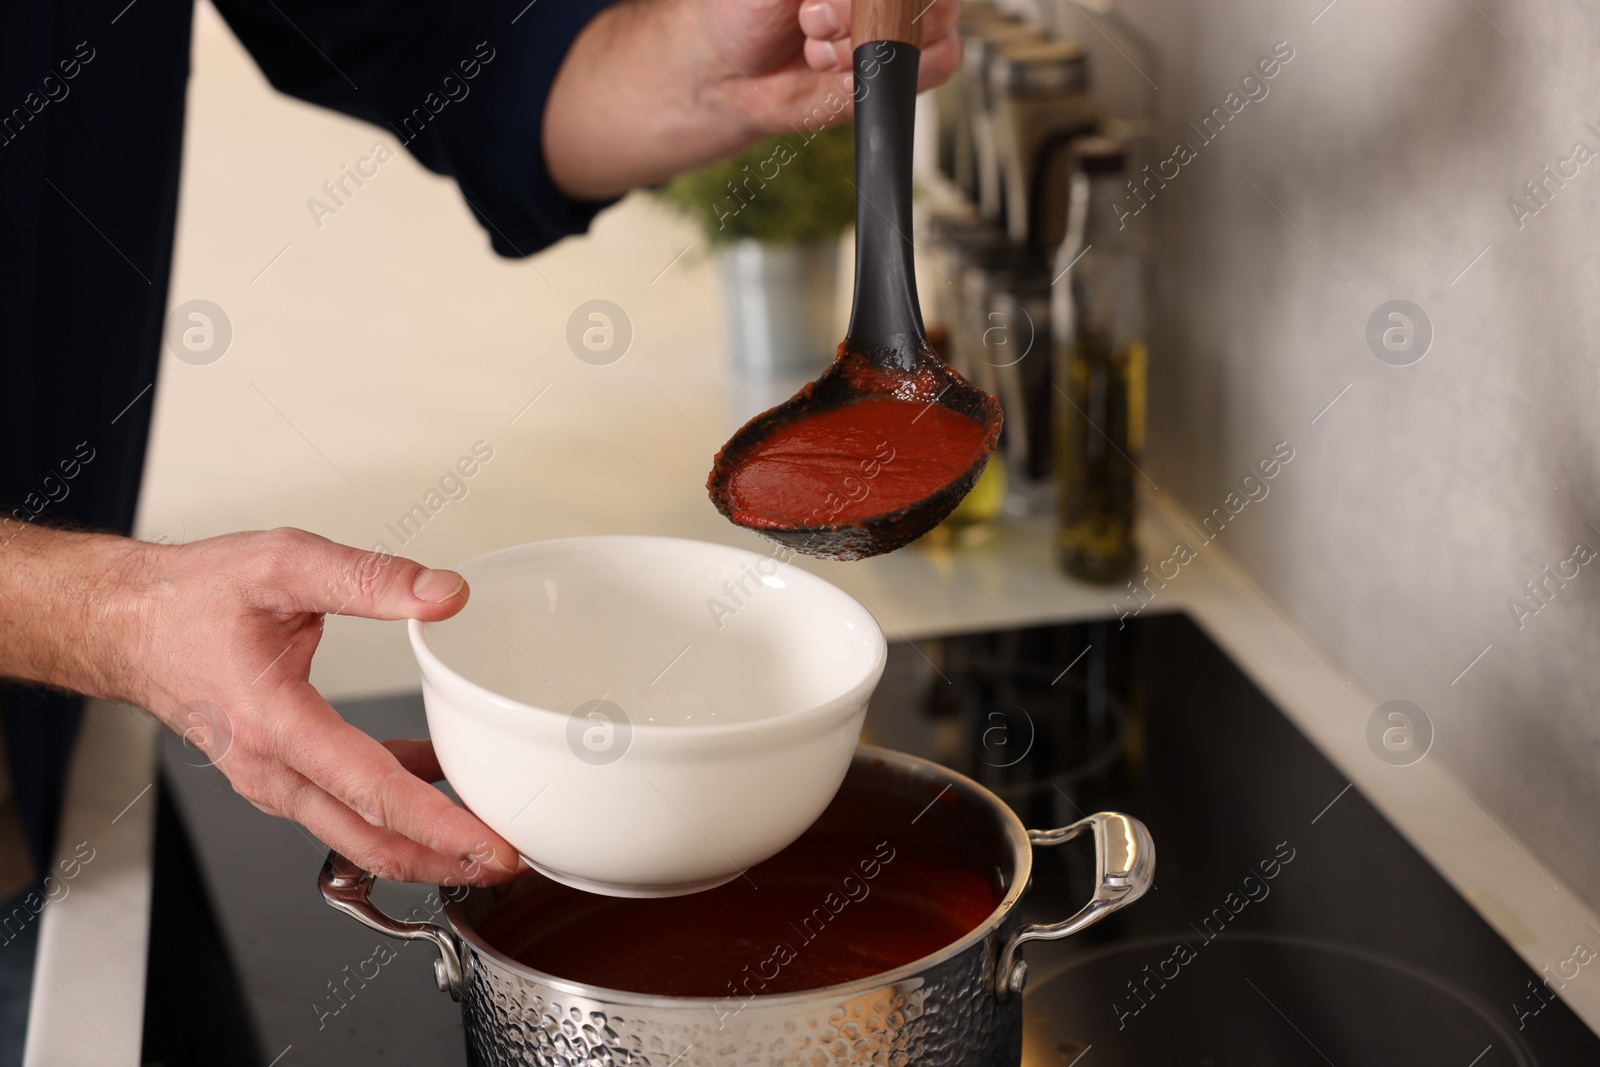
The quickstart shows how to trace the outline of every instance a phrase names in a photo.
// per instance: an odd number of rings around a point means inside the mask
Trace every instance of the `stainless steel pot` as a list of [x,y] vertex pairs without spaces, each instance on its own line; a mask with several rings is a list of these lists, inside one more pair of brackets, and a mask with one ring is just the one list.
[[[851,1064],[981,1067],[1021,1063],[1022,993],[1028,968],[1019,951],[1027,941],[1066,938],[1139,898],[1151,886],[1156,856],[1144,824],[1125,814],[1102,812],[1055,830],[1027,831],[1009,807],[982,786],[942,766],[897,752],[861,746],[839,794],[811,832],[847,829],[863,841],[897,840],[991,877],[1000,903],[986,922],[934,954],[858,982],[787,994],[728,998],[651,996],[584,985],[531,969],[494,949],[476,932],[495,909],[535,888],[532,880],[521,881],[509,893],[457,887],[443,892],[445,925],[395,920],[369,900],[373,876],[331,853],[319,877],[325,901],[377,931],[398,938],[431,940],[441,953],[434,970],[440,987],[463,1005],[469,1063],[475,1067],[628,1065],[635,1067],[775,1067]],[[1033,847],[1057,845],[1089,833],[1096,847],[1096,888],[1090,901],[1064,922],[1025,925],[1014,911],[1030,885]]]

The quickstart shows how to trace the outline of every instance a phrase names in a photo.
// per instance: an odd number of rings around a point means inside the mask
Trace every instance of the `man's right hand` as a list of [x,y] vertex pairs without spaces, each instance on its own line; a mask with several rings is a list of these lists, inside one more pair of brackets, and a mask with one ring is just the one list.
[[[771,135],[795,135],[795,145],[806,143],[821,127],[853,118],[851,0],[631,0],[603,9],[577,37],[552,84],[541,129],[545,162],[556,185],[570,196],[594,200],[618,195],[727,156]],[[918,64],[919,90],[946,82],[960,64],[959,0],[924,0],[917,5],[923,43]]]
[[354,549],[296,529],[232,534],[178,546],[28,527],[0,545],[0,675],[49,684],[142,706],[212,759],[238,792],[263,811],[293,819],[353,861],[387,880],[490,885],[513,878],[520,862],[515,848],[427,782],[442,778],[429,741],[378,742],[343,721],[308,681],[310,663],[330,612],[387,620],[448,618],[465,607],[469,591],[458,573],[426,569],[411,560]]

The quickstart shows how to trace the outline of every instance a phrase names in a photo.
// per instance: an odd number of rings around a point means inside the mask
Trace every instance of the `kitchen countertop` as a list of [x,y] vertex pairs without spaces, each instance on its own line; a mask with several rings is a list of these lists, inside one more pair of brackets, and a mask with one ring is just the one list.
[[52,872],[65,891],[43,907],[24,1058],[27,1067],[86,1067],[97,1064],[128,1066],[139,1062],[149,924],[157,723],[139,710],[91,700],[85,714],[70,769]]
[[[1381,762],[1366,745],[1366,722],[1375,705],[1285,618],[1216,543],[1203,544],[1179,509],[1160,496],[1150,499],[1139,531],[1147,558],[1163,559],[1180,540],[1198,551],[1157,594],[1150,609],[1187,611],[1534,968],[1556,967],[1600,920],[1552,878],[1430,758],[1400,768]],[[122,709],[101,705],[92,712],[74,764],[63,842],[91,839],[99,850],[95,861],[82,867],[69,895],[45,909],[26,1064],[133,1063],[125,1050],[137,1053],[145,943],[138,917],[147,914],[149,814],[135,795],[154,777],[149,724]],[[1050,562],[1048,525],[1038,519],[1007,524],[984,544],[949,552],[913,549],[841,570],[824,570],[871,609],[891,639],[1055,620],[1113,616],[1116,593],[1062,578]],[[1561,990],[1562,997],[1590,1027],[1600,1030],[1600,985],[1578,979]],[[1374,891],[1381,891],[1381,872],[1373,872]]]

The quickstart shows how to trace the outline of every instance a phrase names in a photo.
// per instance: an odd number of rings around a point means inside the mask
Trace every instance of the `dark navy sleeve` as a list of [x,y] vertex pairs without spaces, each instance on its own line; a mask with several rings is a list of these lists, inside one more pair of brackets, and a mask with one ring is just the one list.
[[500,255],[525,257],[566,236],[584,231],[597,212],[614,201],[578,201],[562,193],[551,179],[542,148],[543,111],[553,80],[574,38],[610,0],[216,0],[219,10],[275,87],[292,96],[366,120],[385,129],[430,170],[452,177]]

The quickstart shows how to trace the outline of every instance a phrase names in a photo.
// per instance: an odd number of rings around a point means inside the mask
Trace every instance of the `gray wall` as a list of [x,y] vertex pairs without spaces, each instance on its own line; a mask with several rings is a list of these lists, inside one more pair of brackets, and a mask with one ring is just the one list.
[[[1194,512],[1210,511],[1279,439],[1296,448],[1296,460],[1230,524],[1220,540],[1337,666],[1376,701],[1407,698],[1426,710],[1437,732],[1433,752],[1483,807],[1502,819],[1558,878],[1600,907],[1600,717],[1600,559],[1584,567],[1520,625],[1507,603],[1542,571],[1570,558],[1580,540],[1600,550],[1596,465],[1599,386],[1594,340],[1600,309],[1600,158],[1582,167],[1520,229],[1506,203],[1547,164],[1554,168],[1579,140],[1600,153],[1600,57],[1600,11],[1575,3],[1492,0],[1337,0],[1312,24],[1324,2],[1128,0],[1120,10],[1157,43],[1162,156],[1186,138],[1199,153],[1156,198],[1160,316],[1152,362],[1152,428],[1146,471]],[[1430,351],[1410,367],[1382,363],[1365,340],[1369,315],[1397,297],[1421,306],[1435,331]],[[1184,126],[1223,102],[1243,73],[1282,40],[1296,55],[1208,146]],[[1093,50],[1096,79],[1127,106],[1140,82],[1126,62],[1064,1],[1046,16],[1077,29]]]

